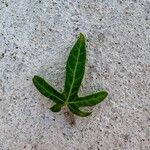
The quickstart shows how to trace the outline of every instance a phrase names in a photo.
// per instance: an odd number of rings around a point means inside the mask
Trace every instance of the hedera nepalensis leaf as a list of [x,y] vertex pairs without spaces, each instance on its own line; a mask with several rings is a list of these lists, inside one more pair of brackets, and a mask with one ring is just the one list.
[[72,49],[69,55],[69,57],[67,61],[66,70],[65,84],[63,93],[58,92],[57,90],[50,85],[42,78],[38,76],[34,76],[33,81],[33,82],[35,86],[41,94],[42,94],[51,100],[55,103],[50,109],[54,112],[58,112],[60,111],[62,107],[66,107],[74,114],[81,117],[85,117],[91,114],[91,112],[85,112],[80,110],[80,106],[81,107],[93,106],[101,102],[106,98],[108,94],[106,91],[102,91],[83,97],[78,97],[78,93],[80,86],[81,85],[85,70],[86,54],[86,49],[85,38],[84,36],[81,32],[80,35],[78,39]]

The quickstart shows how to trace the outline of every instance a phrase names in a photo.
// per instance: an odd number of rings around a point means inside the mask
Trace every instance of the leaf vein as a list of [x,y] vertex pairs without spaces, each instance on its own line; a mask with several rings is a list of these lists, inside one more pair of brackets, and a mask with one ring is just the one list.
[[52,96],[58,99],[63,102],[64,102],[64,101],[55,95],[54,95],[47,90],[37,82],[37,83],[39,86],[40,87],[43,89]]
[[77,59],[74,71],[73,72],[73,78],[71,86],[69,92],[68,97],[67,97],[66,101],[67,103],[71,95],[72,90],[75,80],[75,76],[77,68],[78,62],[79,62],[80,50],[82,44],[80,42],[80,47],[77,47],[78,51]]

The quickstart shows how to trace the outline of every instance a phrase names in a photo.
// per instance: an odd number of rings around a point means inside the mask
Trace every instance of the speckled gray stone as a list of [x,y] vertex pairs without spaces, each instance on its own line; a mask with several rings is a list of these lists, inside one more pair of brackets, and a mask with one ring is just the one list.
[[[31,0],[1,0],[0,3],[0,150],[150,150],[150,0]],[[53,104],[36,90],[32,83],[32,77],[37,74],[43,77],[60,91],[63,90],[64,81],[65,65],[70,49],[80,32],[84,33],[88,39],[87,48],[87,60],[85,77],[80,91],[80,95],[84,95],[101,89],[105,89],[109,91],[109,97],[102,103],[93,108],[89,108],[93,110],[92,116],[85,118],[76,117],[77,127],[71,128],[65,120],[62,112],[55,114],[49,111],[49,107]]]

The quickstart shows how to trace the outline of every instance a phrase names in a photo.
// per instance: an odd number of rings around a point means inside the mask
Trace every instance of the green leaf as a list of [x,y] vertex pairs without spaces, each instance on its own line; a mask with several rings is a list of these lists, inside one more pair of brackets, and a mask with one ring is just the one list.
[[84,112],[78,109],[80,108],[78,107],[74,104],[73,104],[69,105],[69,107],[70,111],[78,116],[82,117],[86,117],[90,115],[92,113],[90,112]]
[[85,38],[84,36],[81,32],[80,35],[78,39],[72,49],[69,55],[66,66],[66,74],[65,79],[64,92],[62,93],[59,92],[45,81],[44,79],[38,76],[34,76],[33,81],[33,82],[35,86],[39,91],[42,94],[48,98],[55,102],[55,104],[49,109],[54,112],[59,112],[63,106],[68,109],[74,114],[78,116],[83,117],[89,116],[92,112],[84,112],[80,110],[80,106],[81,107],[93,106],[101,102],[106,98],[108,94],[106,91],[102,91],[83,97],[78,97],[78,93],[80,86],[81,85],[85,70],[86,54],[86,49]]
[[64,103],[63,99],[62,94],[61,94],[51,86],[42,78],[38,76],[34,76],[33,81],[33,82],[35,86],[41,94],[42,94],[46,97],[51,99],[56,103]]
[[104,91],[103,91],[90,95],[83,97],[81,97],[74,101],[69,102],[69,104],[74,104],[79,107],[92,106],[93,106],[101,102],[107,97],[108,93]]
[[71,51],[67,62],[66,69],[66,76],[65,85],[64,94],[66,98],[66,102],[73,100],[76,96],[77,97],[78,92],[83,78],[85,68],[86,54],[85,38],[83,34],[81,33],[78,40],[76,42]]
[[53,112],[59,112],[61,109],[63,105],[64,104],[60,104],[58,103],[54,105],[49,109]]

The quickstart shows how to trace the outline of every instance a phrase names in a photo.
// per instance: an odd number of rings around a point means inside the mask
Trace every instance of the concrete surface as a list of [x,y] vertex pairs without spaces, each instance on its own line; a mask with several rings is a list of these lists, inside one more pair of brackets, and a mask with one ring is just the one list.
[[[31,0],[0,0],[0,150],[150,150],[150,0]],[[31,79],[36,74],[42,76],[60,91],[63,90],[65,65],[70,49],[80,32],[84,33],[88,39],[87,48],[87,60],[85,77],[80,91],[80,95],[84,95],[101,89],[105,89],[109,91],[109,96],[106,101],[95,107],[91,108],[93,112],[91,116],[83,119],[76,116],[77,125],[75,128],[71,128],[66,121],[62,113],[55,114],[48,110],[52,103],[38,92],[33,85]]]

